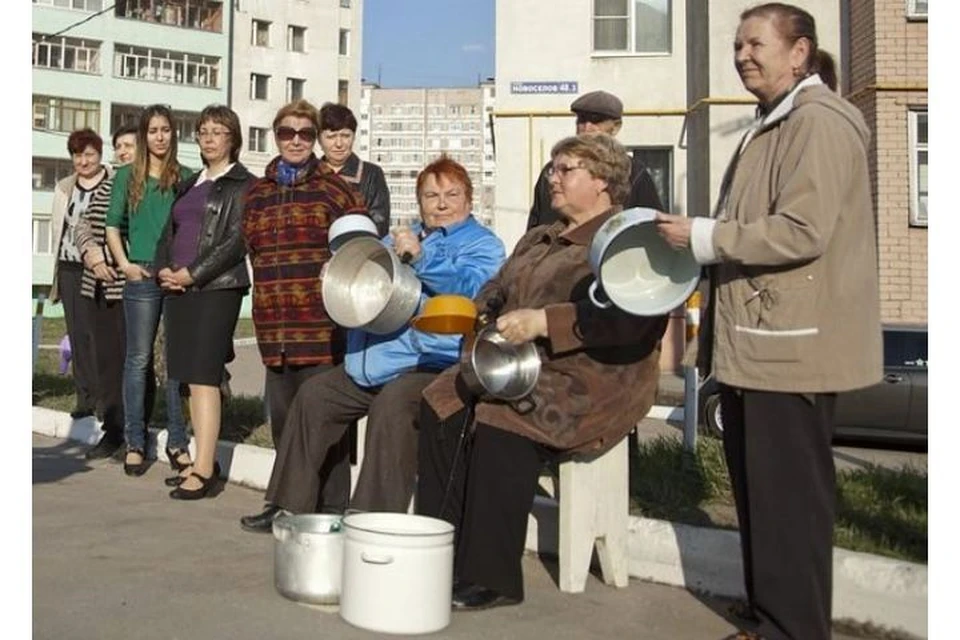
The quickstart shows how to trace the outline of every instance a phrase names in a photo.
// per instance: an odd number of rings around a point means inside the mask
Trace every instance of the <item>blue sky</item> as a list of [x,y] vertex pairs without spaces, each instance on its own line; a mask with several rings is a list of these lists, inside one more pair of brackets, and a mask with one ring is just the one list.
[[379,75],[383,87],[475,86],[479,75],[481,79],[494,75],[494,0],[364,0],[362,74],[365,80],[376,82]]

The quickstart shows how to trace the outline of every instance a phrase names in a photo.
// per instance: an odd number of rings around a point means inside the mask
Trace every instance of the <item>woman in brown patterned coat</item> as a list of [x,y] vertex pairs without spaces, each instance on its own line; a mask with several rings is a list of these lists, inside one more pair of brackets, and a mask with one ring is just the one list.
[[[530,397],[534,408],[521,414],[509,403],[485,398],[476,402],[459,381],[459,365],[448,369],[425,389],[420,428],[417,513],[447,519],[457,530],[453,608],[474,609],[518,603],[524,599],[521,564],[527,519],[543,463],[573,453],[601,454],[619,442],[652,406],[659,377],[659,342],[666,328],[667,316],[637,317],[614,308],[600,309],[591,304],[586,291],[594,279],[587,259],[594,232],[618,211],[629,191],[630,162],[622,146],[606,134],[593,134],[563,139],[553,148],[550,180],[552,205],[564,217],[550,225],[535,227],[522,238],[500,272],[480,290],[476,300],[478,308],[497,315],[496,327],[510,343],[535,342],[543,364],[538,382]],[[458,449],[460,431],[467,426],[473,433],[464,455]]]

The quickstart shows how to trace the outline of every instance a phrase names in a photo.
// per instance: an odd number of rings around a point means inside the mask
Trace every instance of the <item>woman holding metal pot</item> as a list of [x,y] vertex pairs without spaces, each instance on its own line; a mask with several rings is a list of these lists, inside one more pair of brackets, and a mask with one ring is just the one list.
[[792,5],[773,3],[753,7],[742,14],[734,45],[734,64],[745,88],[759,99],[757,119],[743,139],[722,184],[715,216],[690,218],[660,213],[658,224],[662,236],[674,247],[690,247],[699,264],[709,265],[710,295],[698,355],[701,372],[712,371],[719,383],[725,453],[737,507],[749,610],[742,612],[760,623],[756,631],[765,638],[830,638],[835,476],[831,447],[835,393],[876,384],[882,376],[876,237],[868,165],[869,131],[859,110],[835,94],[836,80],[832,58],[818,49],[814,17]]
[[[564,216],[552,224],[531,229],[520,241],[498,274],[482,288],[474,301],[492,320],[506,341],[517,344],[533,341],[543,361],[538,381],[523,404],[472,395],[456,364],[425,389],[420,426],[417,513],[451,521],[457,532],[453,602],[454,609],[477,609],[522,602],[524,592],[521,565],[527,519],[543,463],[573,453],[602,454],[620,441],[652,406],[659,377],[659,342],[666,328],[667,316],[639,317],[614,308],[600,309],[589,301],[587,291],[594,279],[587,255],[595,231],[620,209],[629,191],[630,161],[622,146],[607,134],[565,138],[553,148],[550,175],[551,205]],[[473,433],[462,442],[462,432]]]

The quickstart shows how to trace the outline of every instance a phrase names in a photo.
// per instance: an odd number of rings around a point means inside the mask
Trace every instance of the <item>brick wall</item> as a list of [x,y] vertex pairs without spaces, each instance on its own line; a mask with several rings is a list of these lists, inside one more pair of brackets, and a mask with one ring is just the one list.
[[911,227],[909,221],[910,184],[909,179],[911,156],[909,147],[908,112],[910,108],[926,107],[927,92],[916,90],[927,86],[927,22],[906,20],[906,0],[854,0],[850,5],[850,99],[862,112],[873,133],[869,158],[873,196],[877,214],[881,301],[881,317],[887,323],[927,322],[927,228]]

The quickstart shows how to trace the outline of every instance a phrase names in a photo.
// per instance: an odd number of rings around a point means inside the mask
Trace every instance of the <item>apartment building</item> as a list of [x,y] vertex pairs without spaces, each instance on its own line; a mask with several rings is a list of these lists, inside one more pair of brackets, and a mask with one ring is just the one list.
[[869,152],[873,193],[877,216],[882,320],[891,323],[926,323],[928,292],[927,206],[928,80],[928,2],[924,0],[847,0],[844,5],[849,53],[843,73],[843,93],[862,111],[873,134]]
[[362,41],[362,0],[235,0],[234,35],[231,105],[244,125],[244,148],[240,159],[255,175],[262,175],[266,164],[278,153],[271,131],[272,121],[278,109],[290,101],[304,97],[319,108],[324,102],[337,102],[347,105],[357,114],[360,103],[360,76]]
[[[601,88],[622,98],[625,113],[618,139],[646,163],[668,211],[700,216],[710,212],[727,164],[743,132],[753,119],[756,101],[743,88],[733,66],[733,41],[741,11],[752,3],[735,0],[601,0],[555,3],[536,0],[498,0],[496,7],[496,103],[494,130],[497,166],[494,228],[510,249],[524,232],[536,180],[553,144],[576,131],[569,105],[580,94]],[[808,0],[802,5],[817,18],[821,47],[840,55],[840,0]],[[669,327],[661,364],[664,370],[676,369],[685,343],[681,311],[676,311]]]
[[357,151],[361,157],[382,167],[391,193],[391,224],[408,224],[419,219],[419,210],[416,198],[416,177],[423,167],[444,153],[461,163],[469,173],[474,189],[474,213],[483,224],[491,224],[494,204],[494,182],[496,170],[489,116],[493,111],[496,88],[491,81],[474,88],[421,88],[385,89],[371,83],[363,84],[361,90],[359,135]]
[[229,35],[231,27],[231,3],[215,0],[68,0],[33,0],[32,149],[33,284],[35,293],[50,288],[57,231],[50,228],[53,189],[57,181],[73,172],[65,144],[71,131],[89,125],[105,139],[104,161],[111,160],[110,134],[121,125],[136,122],[141,106],[156,103],[171,105],[180,142],[179,160],[190,167],[201,167],[199,150],[193,138],[194,121],[205,105],[229,102]]

